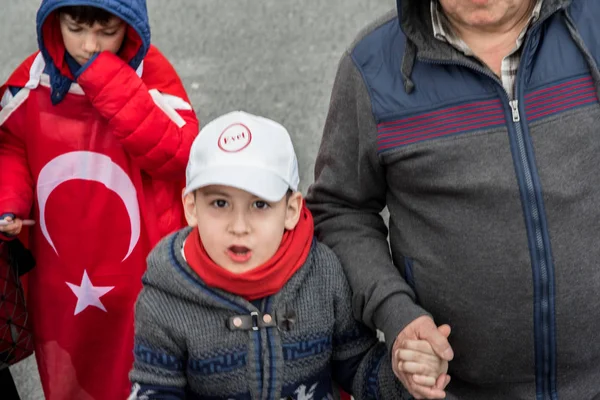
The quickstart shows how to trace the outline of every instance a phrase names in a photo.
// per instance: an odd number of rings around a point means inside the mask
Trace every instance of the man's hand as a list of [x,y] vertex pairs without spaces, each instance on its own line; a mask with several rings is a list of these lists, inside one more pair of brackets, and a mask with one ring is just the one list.
[[400,360],[398,363],[398,370],[406,374],[412,374],[415,381],[422,385],[427,386],[432,388],[436,386],[438,378],[443,374],[447,374],[448,368],[448,361],[441,358],[434,352],[432,346],[425,340],[405,340],[398,351],[396,353]]
[[401,370],[399,352],[401,348],[406,348],[406,342],[414,340],[425,340],[430,344],[437,356],[446,361],[450,361],[454,356],[453,351],[447,339],[450,333],[450,327],[447,325],[443,325],[438,328],[430,317],[426,316],[422,316],[407,325],[395,340],[392,351],[392,367],[396,375],[411,395],[418,399],[444,399],[446,395],[444,389],[449,384],[450,378],[447,374],[442,374],[438,377],[434,387],[431,387],[430,377],[417,374],[406,373]]

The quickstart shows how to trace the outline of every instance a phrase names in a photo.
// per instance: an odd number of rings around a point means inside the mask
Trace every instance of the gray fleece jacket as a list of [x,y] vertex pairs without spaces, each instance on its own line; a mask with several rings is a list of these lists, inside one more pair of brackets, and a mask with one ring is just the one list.
[[148,257],[148,268],[143,278],[144,286],[136,304],[135,321],[135,363],[130,375],[133,386],[132,399],[148,400],[195,399],[256,399],[273,400],[283,398],[310,400],[332,399],[338,395],[335,382],[357,399],[402,399],[405,392],[391,370],[391,361],[384,344],[378,341],[374,333],[353,319],[351,308],[351,293],[339,261],[332,251],[315,240],[307,260],[277,294],[252,303],[223,290],[207,287],[185,261],[182,250],[184,242],[190,231],[189,227],[162,240]]
[[[398,333],[415,318],[430,313],[437,324],[448,323],[453,328],[450,340],[456,355],[450,366],[449,399],[600,399],[600,312],[597,304],[600,287],[600,107],[598,101],[600,49],[599,0],[544,0],[540,17],[526,35],[513,99],[508,96],[498,78],[486,67],[433,37],[428,0],[398,0],[398,14],[392,12],[363,31],[341,59],[316,167],[315,182],[308,193],[308,204],[315,217],[317,236],[340,257],[354,293],[354,314],[370,327],[382,329],[390,346]],[[389,246],[388,229],[379,213],[387,206],[389,213]]]

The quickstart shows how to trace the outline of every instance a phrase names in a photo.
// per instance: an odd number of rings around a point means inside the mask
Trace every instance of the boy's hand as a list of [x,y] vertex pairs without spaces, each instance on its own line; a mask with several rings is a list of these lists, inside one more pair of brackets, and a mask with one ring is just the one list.
[[13,214],[8,213],[0,216],[0,232],[7,236],[16,236],[20,234],[23,226],[31,226],[35,224],[35,221],[27,219],[23,220],[19,218],[15,218]]
[[443,325],[438,328],[432,319],[427,316],[421,316],[413,321],[404,328],[397,337],[394,343],[392,351],[392,367],[395,374],[410,393],[413,396],[417,399],[444,399],[446,395],[444,389],[449,384],[450,378],[446,373],[442,374],[438,377],[434,386],[429,386],[430,380],[426,377],[405,372],[399,368],[400,364],[399,351],[401,348],[405,347],[404,342],[410,340],[423,340],[428,342],[437,356],[444,360],[449,361],[453,358],[453,351],[447,339],[450,333],[450,327],[447,325]]
[[18,218],[14,219],[10,216],[6,216],[3,220],[0,220],[0,227],[0,232],[8,236],[15,236],[19,235],[22,229],[23,224],[22,220]]
[[397,351],[399,359],[398,369],[403,372],[409,374],[413,374],[413,379],[424,386],[435,387],[437,380],[442,374],[446,374],[448,370],[448,361],[444,360],[437,356],[428,342],[424,340],[406,340],[401,344],[401,348]]

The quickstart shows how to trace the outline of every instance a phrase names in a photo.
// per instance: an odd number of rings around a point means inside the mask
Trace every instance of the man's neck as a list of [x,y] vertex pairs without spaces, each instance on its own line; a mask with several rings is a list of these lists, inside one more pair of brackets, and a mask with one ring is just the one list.
[[511,15],[505,20],[501,21],[497,24],[484,26],[474,26],[465,24],[446,13],[446,15],[456,34],[468,45],[471,50],[477,57],[485,62],[495,73],[499,75],[499,71],[502,60],[512,51],[520,34],[527,25],[536,3],[536,0],[523,1],[521,6]]
[[465,24],[448,13],[445,13],[454,31],[467,45],[474,55],[482,61],[499,77],[501,73],[502,60],[512,52],[519,36],[528,23],[535,7],[537,0],[523,1],[521,6],[505,19],[497,23],[483,26],[476,26]]

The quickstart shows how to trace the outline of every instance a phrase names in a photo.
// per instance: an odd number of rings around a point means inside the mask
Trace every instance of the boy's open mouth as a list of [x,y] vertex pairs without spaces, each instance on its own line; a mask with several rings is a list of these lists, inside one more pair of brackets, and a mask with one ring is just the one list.
[[249,260],[252,254],[251,250],[248,248],[244,246],[238,246],[234,245],[229,247],[227,253],[231,260],[235,262],[245,262]]

